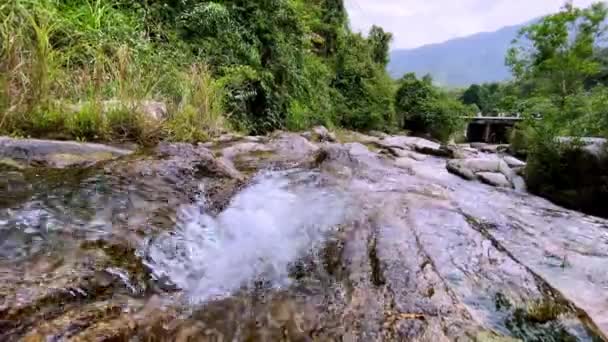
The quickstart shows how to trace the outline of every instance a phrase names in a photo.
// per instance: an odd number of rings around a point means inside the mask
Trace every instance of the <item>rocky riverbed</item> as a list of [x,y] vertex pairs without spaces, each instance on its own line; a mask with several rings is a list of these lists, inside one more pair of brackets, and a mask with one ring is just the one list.
[[421,138],[345,133],[338,137],[320,128],[305,134],[279,133],[266,137],[226,136],[204,145],[164,144],[149,150],[0,138],[0,341],[514,341],[603,341],[608,334],[608,221],[564,209],[519,188],[518,162],[487,147],[456,146],[447,148]]

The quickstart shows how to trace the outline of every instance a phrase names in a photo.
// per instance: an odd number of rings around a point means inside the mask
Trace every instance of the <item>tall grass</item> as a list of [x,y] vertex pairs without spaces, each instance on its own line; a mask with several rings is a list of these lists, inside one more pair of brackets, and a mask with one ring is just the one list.
[[[163,57],[170,47],[157,45],[147,38],[136,12],[125,11],[110,0],[84,0],[67,2],[59,0],[10,0],[0,5],[0,133],[88,140],[135,140],[146,143],[166,138],[184,141],[198,141],[219,133],[227,127],[223,115],[221,88],[204,65],[189,57],[178,60]],[[144,103],[151,100],[163,102],[170,111],[168,120],[158,121],[146,115]]]
[[207,65],[196,64],[191,66],[188,72],[181,74],[181,83],[183,96],[176,112],[170,121],[170,130],[171,136],[174,140],[189,141],[205,140],[209,135],[219,135],[226,126],[223,113],[224,111],[222,100],[223,99],[222,88],[217,81],[213,79]]

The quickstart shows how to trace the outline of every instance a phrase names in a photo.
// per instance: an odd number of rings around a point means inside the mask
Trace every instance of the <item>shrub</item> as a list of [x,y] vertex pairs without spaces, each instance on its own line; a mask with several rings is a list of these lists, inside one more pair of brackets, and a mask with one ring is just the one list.
[[431,134],[435,138],[447,142],[454,133],[464,128],[464,123],[461,117],[471,113],[475,109],[468,107],[432,85],[432,81],[428,76],[421,80],[417,79],[414,74],[406,74],[399,82],[399,86],[395,96],[396,107],[398,111],[402,116],[402,124],[407,128],[415,132]]
[[526,180],[530,191],[534,193],[545,197],[563,206],[597,215],[604,216],[608,215],[604,204],[608,199],[608,145],[604,145],[604,150],[593,153],[582,147],[582,143],[575,139],[570,142],[558,142],[552,132],[545,129],[536,129],[531,141],[526,170]]
[[196,142],[206,140],[211,136],[220,134],[226,127],[223,109],[223,90],[220,84],[212,78],[208,67],[204,65],[193,65],[188,73],[183,74],[182,79],[182,98],[176,113],[170,119],[169,124],[170,138],[173,140],[189,142]]

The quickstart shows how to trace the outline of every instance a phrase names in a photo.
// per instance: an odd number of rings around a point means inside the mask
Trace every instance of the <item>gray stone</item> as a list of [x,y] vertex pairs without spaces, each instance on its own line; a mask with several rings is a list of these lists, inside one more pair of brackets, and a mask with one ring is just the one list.
[[474,180],[477,178],[474,172],[471,171],[471,169],[467,168],[464,164],[462,160],[451,160],[449,161],[448,161],[446,166],[448,171],[451,173],[455,174],[467,180]]
[[463,162],[464,167],[470,169],[473,173],[484,172],[499,172],[500,160],[498,159],[474,158],[476,159],[465,159]]
[[500,187],[510,188],[513,186],[512,185],[509,181],[506,176],[500,173],[488,172],[479,172],[481,173],[477,173],[477,175],[481,181],[489,185]]
[[395,165],[400,168],[408,170],[410,170],[410,171],[414,169],[416,162],[415,160],[408,158],[399,158],[395,160]]
[[527,164],[526,163],[514,157],[510,156],[506,156],[502,159],[512,168],[519,167],[523,167]]
[[608,152],[608,140],[603,138],[585,137],[559,137],[555,140],[562,144],[580,144],[584,150],[593,155],[597,157],[605,156]]
[[424,154],[442,157],[451,157],[453,152],[441,146],[441,144],[425,139],[416,137],[400,136],[393,136],[384,139],[379,142],[379,145],[388,148],[399,148],[413,151]]
[[0,159],[9,159],[29,165],[63,168],[78,165],[88,165],[107,160],[131,154],[133,150],[122,149],[100,144],[85,143],[81,143],[69,141],[59,141],[32,139],[16,139],[4,137],[0,137]]
[[335,142],[337,141],[336,136],[325,127],[323,126],[317,126],[312,129],[312,137],[315,141],[324,142]]

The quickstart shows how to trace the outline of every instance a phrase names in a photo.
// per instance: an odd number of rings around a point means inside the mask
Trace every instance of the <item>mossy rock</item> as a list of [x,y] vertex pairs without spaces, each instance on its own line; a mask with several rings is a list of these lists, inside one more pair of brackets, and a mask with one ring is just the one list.
[[522,340],[510,337],[499,335],[495,333],[487,331],[485,331],[477,334],[474,341],[479,342],[521,342]]

